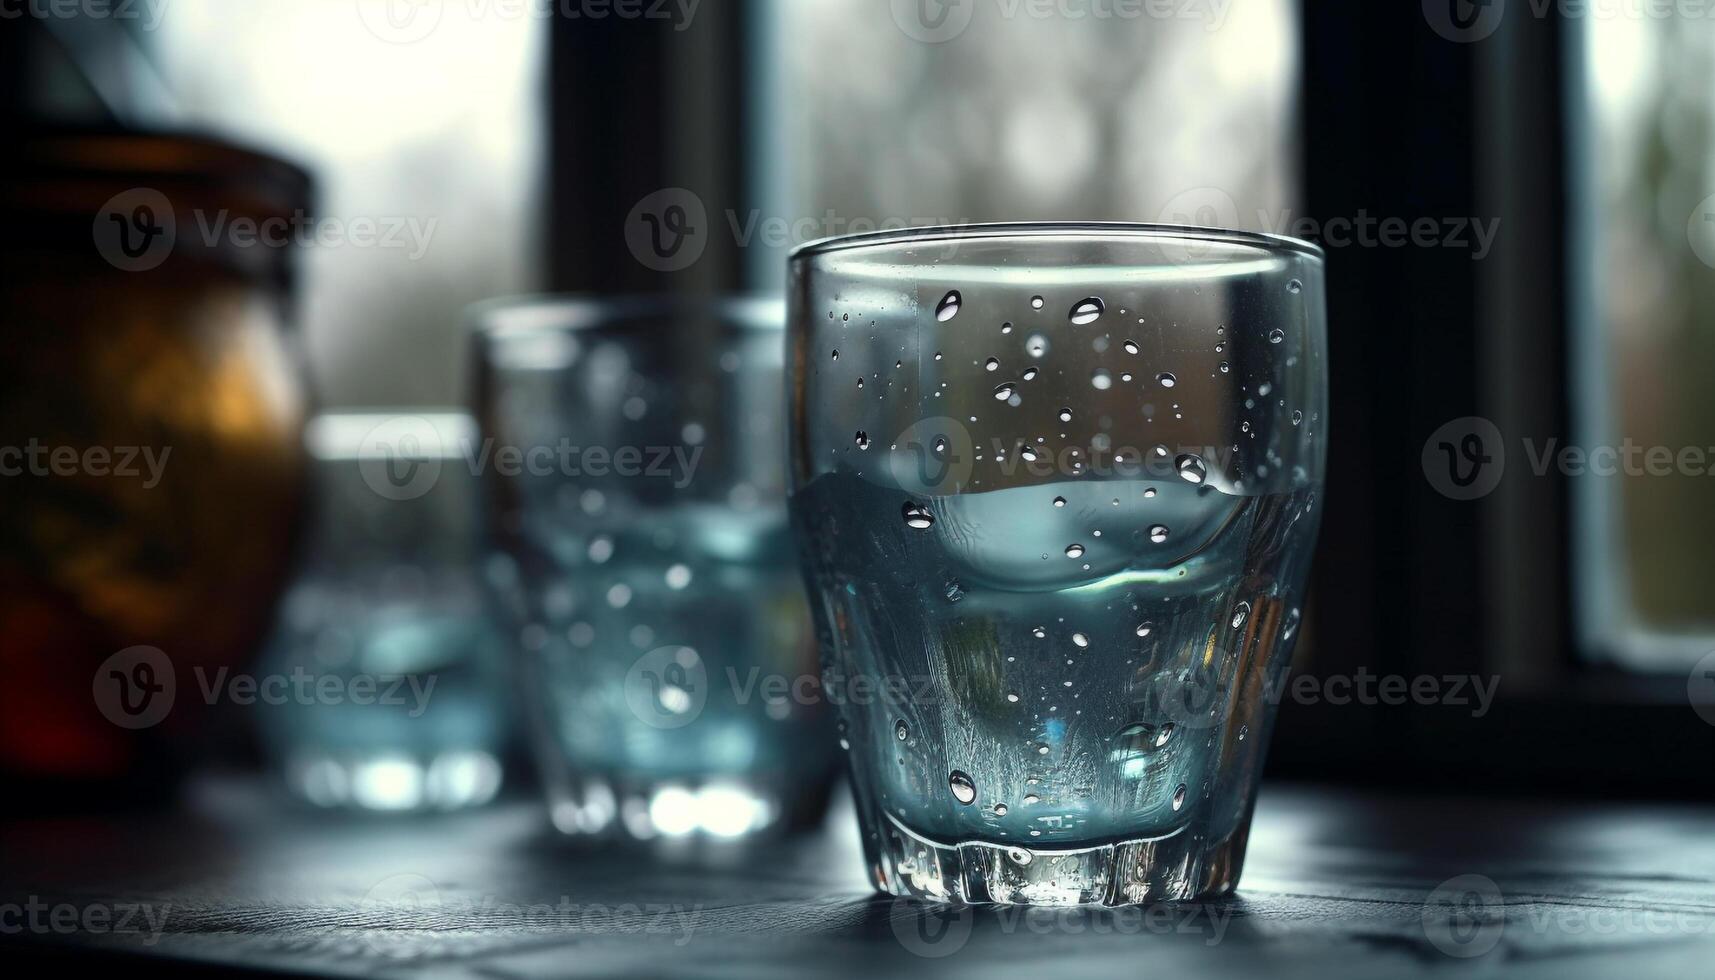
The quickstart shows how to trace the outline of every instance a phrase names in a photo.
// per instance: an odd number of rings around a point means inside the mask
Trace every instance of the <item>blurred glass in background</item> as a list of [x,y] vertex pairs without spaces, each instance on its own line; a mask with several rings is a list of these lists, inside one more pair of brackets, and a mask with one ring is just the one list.
[[665,840],[728,838],[811,823],[823,813],[834,766],[834,741],[784,513],[783,308],[772,301],[525,301],[488,306],[475,314],[478,391],[495,529],[515,559],[527,610],[519,635],[525,693],[554,824],[563,832]]
[[465,460],[477,428],[468,414],[326,414],[311,420],[306,432],[315,504],[302,570],[282,599],[277,625],[258,672],[277,685],[270,701],[257,706],[264,739],[293,792],[315,805],[381,810],[453,809],[488,802],[500,788],[502,752],[509,734],[508,637],[498,626],[502,614],[483,579],[487,564],[480,531],[479,480]]
[[1580,522],[1579,581],[1583,628],[1596,647],[1642,669],[1682,671],[1708,653],[1715,626],[1708,585],[1715,572],[1708,541],[1715,540],[1715,509],[1709,506],[1715,469],[1715,391],[1708,374],[1715,357],[1715,33],[1688,29],[1674,17],[1591,17],[1577,22],[1573,105],[1585,111],[1573,125],[1584,143],[1569,158],[1579,164],[1577,196],[1589,237],[1573,275],[1579,322],[1573,410],[1582,443],[1589,446],[1673,447],[1695,447],[1705,454],[1707,470],[1633,471],[1575,481]]

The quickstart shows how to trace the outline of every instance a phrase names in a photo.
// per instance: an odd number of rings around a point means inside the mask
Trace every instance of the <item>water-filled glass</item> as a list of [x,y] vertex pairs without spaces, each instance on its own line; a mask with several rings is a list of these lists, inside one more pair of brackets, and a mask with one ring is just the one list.
[[826,700],[801,679],[818,677],[807,606],[792,555],[785,512],[782,305],[777,301],[505,301],[475,314],[483,454],[493,528],[513,571],[500,591],[513,597],[519,619],[524,693],[555,827],[567,833],[672,843],[742,838],[810,822],[821,814],[837,759]]
[[1278,683],[1300,624],[1302,593],[1317,525],[1326,431],[1323,259],[1316,247],[1283,238],[1201,229],[1097,224],[972,226],[851,236],[801,247],[789,263],[791,515],[809,588],[828,688],[842,690],[840,721],[873,878],[884,892],[943,901],[1054,905],[1115,905],[1225,893],[1236,886]]

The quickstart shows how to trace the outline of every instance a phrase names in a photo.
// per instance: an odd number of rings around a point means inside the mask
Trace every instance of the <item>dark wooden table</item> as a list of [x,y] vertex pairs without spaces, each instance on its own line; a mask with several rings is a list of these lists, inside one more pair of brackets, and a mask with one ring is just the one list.
[[265,972],[368,976],[487,977],[609,976],[768,977],[925,975],[1062,980],[1085,977],[1383,977],[1464,973],[1537,978],[1715,977],[1715,808],[1665,805],[1555,804],[1393,797],[1289,787],[1264,790],[1240,894],[1231,900],[1109,912],[937,909],[874,895],[866,885],[850,813],[840,809],[820,835],[767,851],[737,851],[666,863],[555,839],[537,808],[522,800],[471,813],[432,818],[346,820],[295,810],[253,782],[228,780],[199,783],[182,813],[142,817],[14,820],[0,828],[0,961],[42,969],[90,963],[128,973]]

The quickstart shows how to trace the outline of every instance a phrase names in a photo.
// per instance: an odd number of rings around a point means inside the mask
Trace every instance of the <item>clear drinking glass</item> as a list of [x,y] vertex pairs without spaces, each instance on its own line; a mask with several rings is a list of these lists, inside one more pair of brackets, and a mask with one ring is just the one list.
[[524,689],[554,824],[565,833],[663,841],[742,837],[819,818],[837,760],[830,711],[801,678],[816,679],[816,661],[801,580],[793,561],[785,513],[782,307],[777,301],[517,300],[481,308],[475,314],[481,428],[493,527],[515,564],[513,596],[520,617]]
[[455,809],[487,803],[500,790],[504,752],[512,737],[506,658],[510,643],[484,576],[477,480],[461,461],[476,425],[468,414],[419,410],[387,413],[332,413],[315,416],[305,428],[314,494],[302,564],[282,603],[258,673],[274,685],[254,706],[262,734],[294,793],[317,806],[406,811]]
[[1323,260],[1314,245],[1250,233],[1127,224],[1024,224],[912,230],[837,238],[799,248],[789,263],[791,510],[830,690],[842,690],[841,723],[873,877],[883,891],[943,901],[1054,905],[1135,903],[1224,893],[1236,886],[1273,705],[1270,693],[1288,662],[1317,521],[1326,427]]

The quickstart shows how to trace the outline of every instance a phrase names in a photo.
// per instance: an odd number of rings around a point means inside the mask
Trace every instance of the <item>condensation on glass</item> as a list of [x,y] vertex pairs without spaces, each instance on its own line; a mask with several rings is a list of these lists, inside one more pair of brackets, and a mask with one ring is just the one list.
[[795,252],[789,282],[791,519],[810,587],[828,688],[851,693],[837,702],[875,884],[895,894],[954,902],[1115,905],[1223,893],[1235,886],[1275,698],[1300,623],[1304,582],[1319,515],[1326,423],[1323,260],[1313,245],[1260,235],[1137,225],[1023,224],[923,230],[834,240]]

